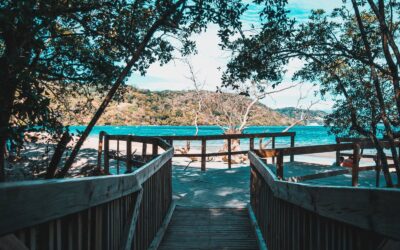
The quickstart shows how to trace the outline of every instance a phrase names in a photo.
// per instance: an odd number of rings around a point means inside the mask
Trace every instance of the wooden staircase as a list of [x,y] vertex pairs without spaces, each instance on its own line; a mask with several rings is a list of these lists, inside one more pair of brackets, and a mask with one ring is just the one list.
[[249,219],[247,208],[197,208],[177,207],[174,212],[166,233],[158,249],[162,250],[173,249],[175,250],[182,249],[258,249],[257,240]]

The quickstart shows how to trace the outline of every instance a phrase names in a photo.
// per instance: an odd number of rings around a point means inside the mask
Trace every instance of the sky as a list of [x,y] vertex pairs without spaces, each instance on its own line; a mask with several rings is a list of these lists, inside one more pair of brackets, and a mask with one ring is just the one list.
[[[222,51],[218,45],[219,41],[217,34],[217,26],[211,24],[206,31],[193,37],[197,44],[197,49],[198,53],[187,58],[191,63],[196,73],[198,80],[205,84],[203,88],[214,92],[221,83],[221,76],[226,64],[229,60],[230,52]],[[189,79],[188,81],[189,73],[188,66],[180,60],[174,60],[162,66],[156,63],[149,67],[146,77],[135,74],[129,78],[127,84],[143,89],[158,90],[190,90],[195,88]],[[311,102],[319,101],[310,109],[318,109],[327,111],[331,110],[333,103],[331,99],[323,100],[318,96],[314,96],[314,92],[318,92],[318,88],[309,83],[302,83],[293,88],[283,91],[267,97],[260,101],[272,108],[293,107],[305,108],[309,107]],[[291,12],[291,16],[295,17],[299,21],[306,20],[312,9],[323,9],[329,12],[335,8],[341,6],[342,0],[289,0],[288,8]],[[296,70],[300,69],[302,65],[302,61],[298,60],[292,60],[287,66],[287,71],[282,82],[278,88],[283,88],[296,84],[296,82],[292,82],[291,77]],[[243,18],[244,22],[248,24],[256,24],[257,20],[257,9],[251,7]],[[300,95],[307,97],[298,103]]]

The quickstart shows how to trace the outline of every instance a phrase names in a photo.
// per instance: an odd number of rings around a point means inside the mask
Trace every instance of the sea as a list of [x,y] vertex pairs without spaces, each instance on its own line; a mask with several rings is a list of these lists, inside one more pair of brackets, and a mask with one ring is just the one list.
[[[139,125],[137,126],[95,126],[89,136],[92,137],[98,137],[100,131],[104,131],[109,134],[124,135],[154,136],[187,135],[194,135],[196,131],[195,126],[157,126]],[[296,146],[331,144],[335,143],[335,136],[328,133],[328,128],[321,126],[295,126],[288,131],[291,132],[296,132],[295,141]],[[253,133],[276,132],[282,132],[287,126],[250,126],[245,129],[243,133],[248,134]],[[199,126],[199,135],[214,135],[223,134],[223,130],[217,126]],[[290,141],[289,137],[284,137],[282,138],[277,138],[276,143],[277,147],[289,145]],[[77,133],[84,130],[86,126],[70,126],[70,131],[73,133]],[[210,143],[217,144],[222,144],[222,141],[210,141]],[[241,143],[247,144],[248,140],[241,140]]]

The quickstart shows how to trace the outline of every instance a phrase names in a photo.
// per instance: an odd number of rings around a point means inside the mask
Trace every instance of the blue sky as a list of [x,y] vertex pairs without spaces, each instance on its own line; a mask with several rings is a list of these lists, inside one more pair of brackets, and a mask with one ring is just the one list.
[[[198,54],[192,56],[188,59],[192,64],[200,81],[204,82],[204,89],[214,91],[220,84],[221,75],[229,58],[229,53],[220,49],[218,45],[217,26],[210,25],[207,31],[194,37],[197,43]],[[157,90],[189,90],[194,88],[192,83],[187,79],[189,72],[187,66],[178,60],[174,60],[162,67],[157,64],[153,64],[149,69],[147,75],[143,77],[135,74],[128,80],[128,84],[144,89]],[[296,87],[276,94],[263,99],[262,102],[272,108],[277,108],[291,106],[308,107],[310,103],[321,98],[313,96],[313,92],[318,91],[317,87],[313,87],[312,84],[304,83]],[[299,21],[306,20],[312,9],[324,9],[329,12],[335,8],[341,6],[343,0],[289,0],[288,8],[290,9],[291,15]],[[287,66],[287,71],[285,79],[281,85],[281,88],[295,84],[291,81],[291,77],[295,71],[301,67],[302,63],[300,60],[293,60]],[[243,20],[248,23],[256,23],[258,20],[256,7],[250,6],[249,10],[244,17]],[[326,100],[314,105],[313,109],[331,110],[332,100]],[[299,95],[308,96],[298,104]]]

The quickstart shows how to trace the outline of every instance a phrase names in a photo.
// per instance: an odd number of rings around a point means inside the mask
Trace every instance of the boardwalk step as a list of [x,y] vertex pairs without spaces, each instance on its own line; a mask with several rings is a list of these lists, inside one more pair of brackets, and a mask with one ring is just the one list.
[[199,249],[258,249],[256,238],[250,223],[247,209],[243,208],[239,209],[233,208],[197,208],[177,207],[174,212],[173,216],[166,233],[159,248],[160,250]]

